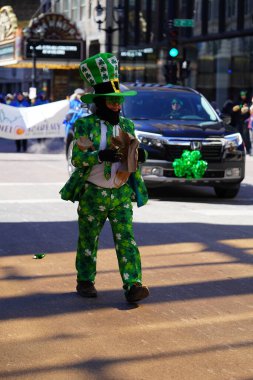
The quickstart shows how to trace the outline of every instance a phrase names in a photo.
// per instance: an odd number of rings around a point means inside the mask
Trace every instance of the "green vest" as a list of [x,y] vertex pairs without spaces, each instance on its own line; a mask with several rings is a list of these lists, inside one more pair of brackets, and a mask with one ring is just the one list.
[[[84,152],[79,149],[75,143],[74,145],[72,155],[72,162],[76,169],[60,191],[61,197],[64,200],[73,202],[78,201],[85,190],[85,183],[94,165],[98,164],[98,152],[100,144],[101,135],[100,120],[97,116],[93,114],[85,118],[78,119],[75,124],[74,133],[75,131],[75,140],[82,136],[88,137],[93,143],[95,150]],[[132,172],[128,180],[128,184],[133,188],[134,197],[133,201],[137,201],[137,206],[140,207],[146,204],[148,200],[148,193],[139,168],[133,174]],[[130,120],[121,116],[119,124],[122,130],[131,134],[134,135],[134,123]]]

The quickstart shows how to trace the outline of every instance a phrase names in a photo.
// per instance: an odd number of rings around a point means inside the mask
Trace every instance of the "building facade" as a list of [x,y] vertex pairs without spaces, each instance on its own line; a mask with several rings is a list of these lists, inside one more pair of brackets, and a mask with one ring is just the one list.
[[[149,0],[124,0],[125,18],[121,50],[121,73],[124,81],[141,81],[166,83],[165,67],[168,60],[177,63],[177,83],[188,85],[200,91],[211,101],[216,101],[220,108],[228,98],[236,99],[241,89],[246,89],[250,96],[253,92],[253,79],[252,75],[253,59],[252,47],[253,41],[253,35],[252,0],[161,0],[157,1]],[[178,56],[172,59],[168,57],[171,40],[170,29],[176,30],[178,42]],[[182,78],[182,65],[186,65],[184,74]]]
[[[191,86],[201,92],[211,101],[216,101],[220,108],[228,98],[236,99],[241,89],[246,89],[251,96],[253,85],[252,71],[253,63],[253,21],[251,5],[251,0],[75,0],[41,0],[40,12],[62,15],[72,22],[79,32],[84,43],[82,59],[98,53],[110,50],[120,58],[120,74],[122,82],[150,82],[163,84],[169,82],[171,77],[167,72],[170,67],[174,68],[174,75],[177,83]],[[58,92],[57,97],[62,96],[64,92],[71,93],[72,89],[84,85],[79,76],[76,63],[75,70],[71,70],[71,60],[64,70],[51,67],[42,62],[42,76],[52,76],[56,79],[51,81],[53,89],[62,86],[62,93]],[[177,57],[169,57],[168,52],[171,46],[172,38],[176,39],[178,53]],[[13,83],[21,83],[20,73],[11,68],[10,75]],[[16,4],[15,12],[18,18],[22,19],[22,13],[18,13],[19,0],[11,2]],[[25,18],[32,17],[32,10]],[[176,37],[172,37],[171,31],[176,33]],[[27,83],[24,74],[23,83]],[[6,3],[0,0],[2,6]],[[120,16],[120,9],[124,12]]]

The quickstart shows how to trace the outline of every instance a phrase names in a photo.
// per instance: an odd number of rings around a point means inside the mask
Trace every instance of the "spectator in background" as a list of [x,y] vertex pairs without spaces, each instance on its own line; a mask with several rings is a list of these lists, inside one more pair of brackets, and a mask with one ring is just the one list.
[[239,132],[240,132],[244,142],[247,152],[248,154],[250,149],[249,146],[249,131],[247,127],[247,122],[245,121],[249,118],[250,114],[249,110],[251,105],[250,99],[249,99],[247,95],[247,91],[243,90],[241,92],[240,90],[240,95],[238,100],[235,104],[232,109],[232,116],[234,124],[238,131]]
[[33,106],[41,105],[49,103],[49,99],[48,99],[46,94],[45,91],[40,91],[37,96],[35,102],[34,101]]
[[250,116],[248,120],[247,127],[248,127],[248,131],[249,137],[248,135],[249,140],[249,144],[248,149],[250,156],[253,156],[253,98],[252,96],[252,100],[250,108],[249,107]]
[[8,93],[5,97],[6,104],[9,105],[10,105],[10,104],[13,100],[14,98],[12,94]]
[[241,89],[238,100],[234,103],[230,98],[225,102],[222,109],[222,113],[230,116],[231,120],[230,125],[236,129],[241,135],[244,143],[246,147],[247,153],[249,153],[250,146],[249,139],[249,132],[248,125],[247,121],[250,115],[250,104],[251,106],[250,100],[247,95],[247,91]]
[[76,110],[76,111],[80,110],[80,109],[83,104],[80,99],[83,94],[84,96],[84,92],[85,93],[83,89],[79,88],[78,87],[70,97],[70,109]]
[[[29,107],[30,105],[28,101],[26,100],[21,92],[18,92],[12,101],[9,105],[11,106],[18,107]],[[15,140],[17,153],[18,152],[21,152],[21,147],[25,153],[27,150],[27,139],[23,139],[21,140]]]
[[3,94],[0,94],[0,103],[5,104],[6,104],[5,98]]

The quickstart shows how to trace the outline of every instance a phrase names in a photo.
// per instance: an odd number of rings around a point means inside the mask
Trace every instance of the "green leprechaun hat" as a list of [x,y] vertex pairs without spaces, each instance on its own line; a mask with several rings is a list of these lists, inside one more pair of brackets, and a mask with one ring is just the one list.
[[95,93],[89,93],[81,96],[81,100],[85,103],[92,103],[95,97],[104,96],[133,96],[137,94],[136,91],[129,91],[121,92],[119,86],[118,60],[113,54],[109,53],[100,53],[85,60],[81,62],[80,67],[80,72],[81,78],[94,88]]

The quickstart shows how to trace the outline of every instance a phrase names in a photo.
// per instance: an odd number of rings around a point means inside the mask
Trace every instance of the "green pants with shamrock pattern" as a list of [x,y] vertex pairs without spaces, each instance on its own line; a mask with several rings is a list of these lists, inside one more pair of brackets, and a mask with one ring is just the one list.
[[131,198],[132,190],[128,184],[123,185],[122,187],[109,189],[105,188],[101,188],[92,184],[86,183],[86,188],[84,193],[79,202],[78,210],[79,220],[79,236],[76,259],[77,279],[82,281],[89,280],[94,282],[96,274],[96,266],[98,243],[99,236],[103,226],[107,218],[109,219],[111,226],[117,255],[118,263],[124,289],[128,289],[134,283],[141,283],[142,279],[140,254],[134,238],[132,221],[133,217]]

